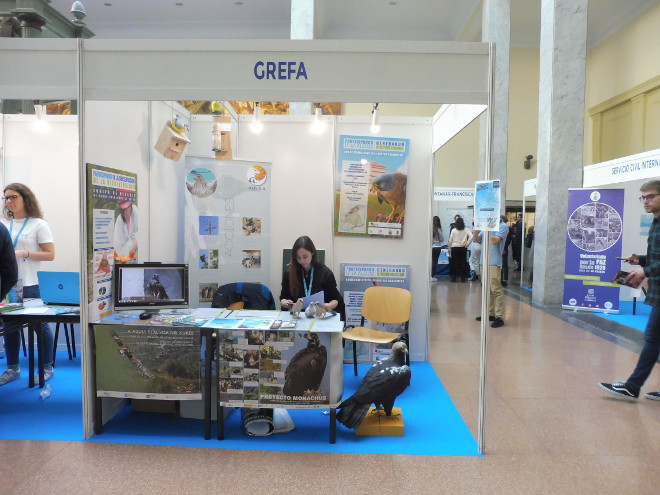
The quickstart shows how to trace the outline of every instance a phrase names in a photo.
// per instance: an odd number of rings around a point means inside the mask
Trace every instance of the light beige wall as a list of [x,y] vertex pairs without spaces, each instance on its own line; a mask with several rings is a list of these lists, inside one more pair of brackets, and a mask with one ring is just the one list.
[[[584,165],[588,165],[605,160],[660,147],[660,139],[657,125],[660,120],[657,90],[648,92],[660,76],[660,33],[657,28],[660,23],[660,4],[659,2],[587,53]],[[593,111],[596,106],[599,113],[592,119],[589,110]]]
[[434,166],[433,181],[435,187],[473,187],[475,182],[478,178],[479,142],[479,119],[477,118],[438,150],[434,153]]

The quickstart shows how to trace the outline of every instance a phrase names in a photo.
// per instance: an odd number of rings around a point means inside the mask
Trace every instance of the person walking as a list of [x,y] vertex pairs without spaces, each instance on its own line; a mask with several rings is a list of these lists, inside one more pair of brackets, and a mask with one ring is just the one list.
[[[644,304],[652,306],[645,330],[643,347],[634,371],[626,381],[618,381],[611,383],[600,382],[599,386],[604,390],[618,397],[630,400],[636,400],[639,396],[642,387],[649,376],[660,354],[660,180],[653,180],[645,182],[640,188],[641,194],[639,199],[642,203],[645,211],[652,214],[654,218],[649,230],[646,255],[639,255],[633,254],[622,260],[627,263],[639,266],[628,273],[625,281],[626,285],[636,288],[640,286],[644,279],[648,277],[648,289]],[[660,400],[660,391],[656,391],[645,394],[646,398],[652,400]]]

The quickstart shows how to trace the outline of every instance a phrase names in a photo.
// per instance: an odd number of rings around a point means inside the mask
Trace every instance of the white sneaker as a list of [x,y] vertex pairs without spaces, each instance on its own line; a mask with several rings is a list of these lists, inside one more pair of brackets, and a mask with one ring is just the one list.
[[[51,368],[44,368],[44,382],[51,380],[54,376],[54,368],[50,367]],[[34,376],[34,382],[37,383],[39,382],[39,376],[38,374]]]
[[20,377],[20,369],[18,370],[8,369],[1,375],[0,376],[0,386],[4,385],[8,383],[19,379]]

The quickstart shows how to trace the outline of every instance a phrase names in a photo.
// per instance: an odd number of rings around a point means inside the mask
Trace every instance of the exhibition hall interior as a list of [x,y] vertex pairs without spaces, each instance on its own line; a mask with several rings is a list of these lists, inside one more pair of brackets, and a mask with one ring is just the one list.
[[[0,493],[175,493],[244,486],[279,493],[368,493],[652,493],[660,455],[660,374],[649,346],[658,283],[652,269],[637,269],[653,259],[657,186],[660,146],[659,2],[655,0],[272,0],[10,1],[0,2],[0,171],[3,189],[0,321]],[[645,355],[648,377],[626,379]]]

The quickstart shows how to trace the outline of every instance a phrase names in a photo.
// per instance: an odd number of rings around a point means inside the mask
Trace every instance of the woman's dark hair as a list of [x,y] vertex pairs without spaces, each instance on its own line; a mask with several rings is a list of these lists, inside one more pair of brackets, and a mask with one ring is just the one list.
[[301,274],[302,266],[297,260],[297,251],[302,248],[312,253],[312,266],[317,265],[317,251],[313,242],[308,236],[300,236],[294,243],[292,249],[291,257],[289,265],[289,285],[292,296],[299,297],[301,286],[302,288],[302,276]]
[[465,226],[464,221],[462,217],[459,217],[455,222],[455,228],[458,230],[464,230],[465,228]]
[[[43,218],[43,216],[39,203],[31,189],[27,186],[21,183],[12,183],[5,186],[3,193],[5,195],[7,190],[12,190],[17,192],[22,198],[24,202],[24,206],[27,216],[34,218]],[[3,212],[6,218],[13,218],[13,213],[7,208],[6,201],[5,203]]]
[[434,216],[433,219],[433,228],[432,233],[433,231],[433,236],[436,236],[441,228],[442,230],[440,219],[438,216]]

